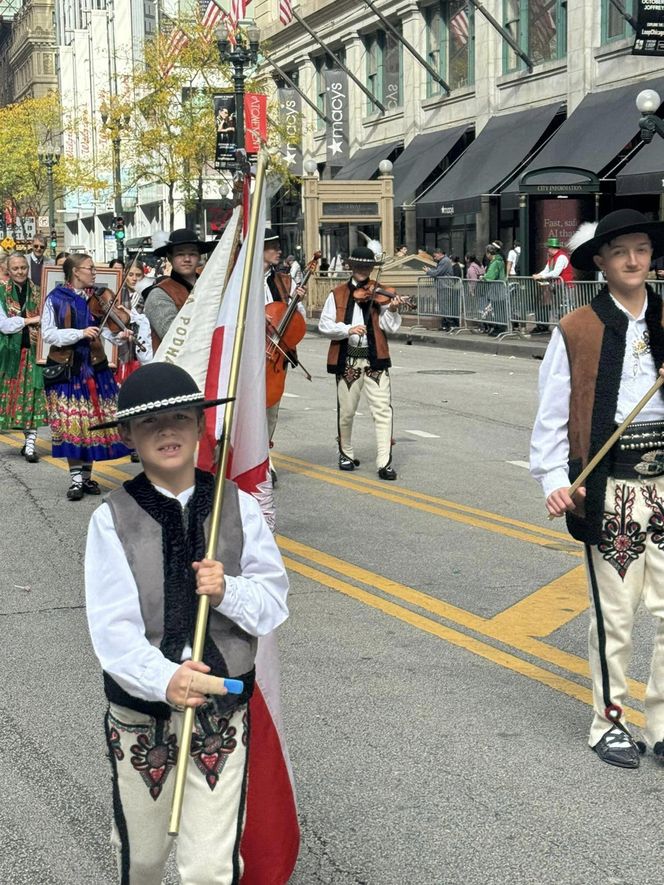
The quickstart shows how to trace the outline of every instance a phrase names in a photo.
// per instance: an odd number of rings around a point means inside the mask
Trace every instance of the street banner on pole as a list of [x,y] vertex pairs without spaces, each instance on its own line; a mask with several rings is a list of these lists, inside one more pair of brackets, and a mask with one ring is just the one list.
[[289,173],[299,176],[303,173],[303,160],[301,143],[302,109],[302,99],[297,90],[289,87],[278,88],[278,96],[280,115],[280,121],[285,133],[285,137],[280,149],[281,154]]
[[330,121],[327,126],[326,151],[327,163],[331,166],[341,167],[350,159],[349,144],[349,101],[348,78],[346,73],[339,69],[324,69],[324,78],[326,93],[326,114]]
[[664,0],[636,0],[636,15],[637,29],[632,54],[639,55],[664,57]]
[[227,93],[214,95],[214,111],[216,130],[215,169],[233,168],[235,162],[236,140],[236,110],[234,94]]
[[248,154],[257,154],[267,139],[267,96],[259,93],[245,93],[244,100],[245,144],[245,148]]

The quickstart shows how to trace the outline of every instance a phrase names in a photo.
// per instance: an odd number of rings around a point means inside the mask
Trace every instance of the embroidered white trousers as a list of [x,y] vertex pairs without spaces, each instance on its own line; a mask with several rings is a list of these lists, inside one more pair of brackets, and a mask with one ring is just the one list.
[[589,659],[593,684],[594,716],[589,739],[590,746],[595,746],[612,724],[604,715],[608,702],[624,707],[627,693],[627,673],[632,651],[632,631],[636,611],[641,601],[656,619],[657,626],[645,701],[645,738],[650,746],[664,739],[664,477],[639,481],[608,478],[602,539],[599,545],[590,547],[591,562],[586,559],[590,593]]
[[[174,839],[167,834],[175,779],[175,764],[183,714],[174,711],[169,721],[159,723],[151,717],[111,703],[106,720],[107,741],[113,773],[114,817],[111,842],[116,852],[120,885],[161,885],[165,867]],[[213,713],[202,722],[197,718],[188,765],[182,813],[176,851],[176,863],[183,885],[237,885],[242,872],[239,844],[244,820],[246,783],[245,775],[248,737],[246,707],[241,707],[229,719]]]
[[376,465],[377,469],[387,466],[391,459],[392,417],[390,377],[388,370],[372,372],[368,359],[356,359],[352,365],[347,365],[344,374],[337,376],[337,393],[339,450],[350,459],[355,458],[352,443],[352,433],[354,420],[359,404],[362,391],[364,391],[374,424],[376,441]]

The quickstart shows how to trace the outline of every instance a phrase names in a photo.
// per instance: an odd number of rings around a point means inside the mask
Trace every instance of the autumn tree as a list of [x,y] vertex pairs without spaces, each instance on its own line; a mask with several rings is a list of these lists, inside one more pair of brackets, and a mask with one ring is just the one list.
[[69,194],[79,189],[96,191],[104,186],[91,164],[68,156],[61,150],[66,136],[76,137],[79,127],[86,125],[84,120],[75,121],[63,110],[55,92],[39,98],[27,98],[17,103],[0,108],[0,197],[6,210],[14,217],[21,218],[46,214],[48,203],[47,169],[40,159],[40,155],[49,152],[58,153],[59,159],[53,168],[54,194],[56,201],[61,201]]

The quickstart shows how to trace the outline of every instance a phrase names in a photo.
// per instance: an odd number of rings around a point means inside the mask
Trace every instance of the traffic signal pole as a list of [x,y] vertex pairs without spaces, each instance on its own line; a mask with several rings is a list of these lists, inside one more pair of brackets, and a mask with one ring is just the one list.
[[112,139],[113,158],[114,207],[116,216],[115,223],[115,232],[117,253],[117,257],[124,262],[124,239],[125,235],[124,228],[122,197],[120,153],[120,137],[117,136]]

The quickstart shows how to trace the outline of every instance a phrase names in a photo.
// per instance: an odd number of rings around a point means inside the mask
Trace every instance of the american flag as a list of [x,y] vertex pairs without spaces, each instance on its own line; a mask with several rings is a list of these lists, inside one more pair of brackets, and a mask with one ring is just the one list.
[[189,39],[186,33],[178,26],[174,26],[172,30],[166,47],[162,64],[162,75],[167,76],[173,68],[182,49],[189,43]]
[[555,16],[551,10],[556,6],[556,0],[533,0],[530,17],[530,37],[532,42],[531,51],[545,59],[551,57],[551,44],[556,35],[557,30]]
[[292,0],[278,0],[280,23],[285,26],[289,24],[293,19]]
[[462,47],[467,45],[469,37],[469,21],[467,12],[465,7],[462,7],[450,18],[449,29],[457,46]]
[[218,23],[226,14],[218,4],[212,0],[202,0],[201,5],[201,23],[207,39],[211,38]]

